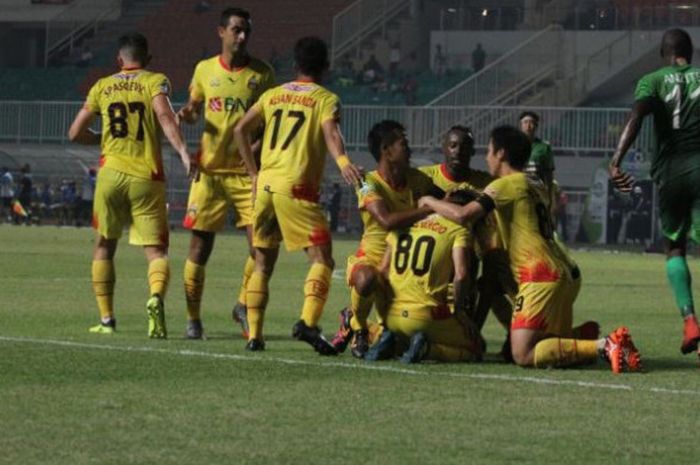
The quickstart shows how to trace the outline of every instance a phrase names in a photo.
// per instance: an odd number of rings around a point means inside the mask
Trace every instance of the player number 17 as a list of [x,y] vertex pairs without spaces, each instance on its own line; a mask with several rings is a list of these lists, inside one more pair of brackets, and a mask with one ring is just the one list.
[[[281,147],[281,150],[286,150],[289,146],[303,125],[306,119],[304,112],[291,110],[287,112],[287,118],[293,118],[296,120],[293,125],[290,131]],[[276,148],[278,139],[281,122],[283,115],[283,109],[278,109],[271,114],[273,116],[274,122],[270,144],[270,149],[273,150]]]

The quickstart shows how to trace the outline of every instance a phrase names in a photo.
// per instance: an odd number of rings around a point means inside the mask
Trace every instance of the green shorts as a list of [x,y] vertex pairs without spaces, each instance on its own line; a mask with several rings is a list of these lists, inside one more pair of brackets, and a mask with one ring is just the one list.
[[694,170],[667,180],[663,179],[656,183],[659,187],[659,207],[662,232],[665,237],[673,241],[684,239],[689,235],[694,242],[700,244],[700,170]]

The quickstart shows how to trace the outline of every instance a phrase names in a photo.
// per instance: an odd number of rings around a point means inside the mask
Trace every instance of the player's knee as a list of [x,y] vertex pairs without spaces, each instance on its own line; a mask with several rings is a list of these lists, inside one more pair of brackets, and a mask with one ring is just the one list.
[[363,266],[354,271],[352,281],[355,288],[358,293],[366,296],[375,291],[377,280],[376,273],[370,267]]
[[512,345],[512,353],[513,359],[516,365],[524,367],[532,366],[534,363],[534,357],[533,350],[528,347],[521,345]]

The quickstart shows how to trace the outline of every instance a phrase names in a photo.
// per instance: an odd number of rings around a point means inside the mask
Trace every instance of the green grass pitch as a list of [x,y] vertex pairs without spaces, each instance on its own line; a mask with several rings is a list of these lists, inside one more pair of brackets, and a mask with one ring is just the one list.
[[[142,464],[233,463],[491,464],[602,463],[656,464],[697,463],[697,414],[700,403],[700,378],[695,355],[680,356],[681,322],[668,289],[661,255],[574,252],[583,272],[583,287],[576,306],[575,323],[596,318],[607,332],[620,323],[628,325],[644,359],[647,373],[614,376],[603,362],[594,367],[564,370],[526,370],[496,362],[493,355],[483,364],[404,366],[397,362],[370,364],[354,360],[348,353],[336,358],[320,358],[307,345],[290,339],[291,327],[299,315],[306,264],[305,255],[282,253],[271,286],[271,297],[266,320],[267,352],[254,354],[244,351],[244,341],[229,319],[246,250],[242,236],[220,235],[207,270],[203,315],[208,341],[186,341],[182,269],[189,237],[183,233],[173,233],[171,249],[172,280],[165,307],[171,338],[166,341],[147,340],[144,304],[148,296],[142,250],[128,245],[124,237],[117,254],[116,309],[120,332],[109,336],[88,334],[87,328],[98,320],[89,278],[93,235],[91,230],[1,226],[0,230],[0,464]],[[342,277],[346,257],[357,242],[339,239],[333,246],[338,269],[322,324],[329,336],[335,331],[337,312],[349,299]],[[504,331],[490,318],[485,333],[491,354],[499,350]],[[691,268],[700,276],[697,261],[691,259]]]

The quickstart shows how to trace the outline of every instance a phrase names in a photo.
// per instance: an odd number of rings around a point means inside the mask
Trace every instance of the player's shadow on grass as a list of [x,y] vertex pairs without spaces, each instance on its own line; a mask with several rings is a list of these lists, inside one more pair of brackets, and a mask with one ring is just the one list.
[[646,357],[643,355],[642,361],[645,373],[646,372],[688,370],[697,370],[699,365],[697,358],[693,353],[686,356],[670,357]]

